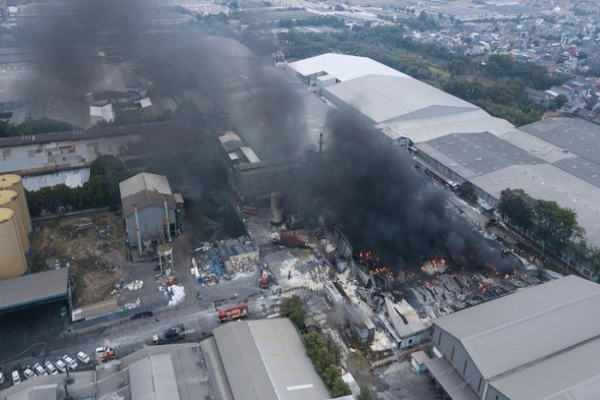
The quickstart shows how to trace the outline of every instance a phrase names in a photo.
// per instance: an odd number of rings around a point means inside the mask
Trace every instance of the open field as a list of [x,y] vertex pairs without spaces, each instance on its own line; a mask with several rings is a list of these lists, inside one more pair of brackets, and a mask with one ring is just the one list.
[[90,304],[106,299],[123,273],[122,266],[125,262],[123,239],[125,233],[120,215],[108,212],[91,216],[64,219],[41,225],[34,240],[34,253],[32,259],[32,272],[39,272],[53,267],[55,260],[63,267],[70,263],[74,294],[73,298],[75,306]]

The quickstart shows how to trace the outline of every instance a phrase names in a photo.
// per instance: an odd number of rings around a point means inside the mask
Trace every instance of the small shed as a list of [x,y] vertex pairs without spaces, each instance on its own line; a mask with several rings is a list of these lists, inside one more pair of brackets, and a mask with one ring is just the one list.
[[415,352],[411,354],[411,364],[414,370],[417,374],[420,374],[428,370],[425,364],[430,359],[424,351],[420,350]]

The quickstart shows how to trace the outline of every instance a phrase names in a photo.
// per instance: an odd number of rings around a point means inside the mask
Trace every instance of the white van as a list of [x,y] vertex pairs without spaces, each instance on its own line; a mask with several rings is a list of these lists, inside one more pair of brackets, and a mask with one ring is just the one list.
[[16,370],[12,372],[12,377],[13,385],[19,385],[17,384],[21,383],[21,379],[18,370],[17,372]]

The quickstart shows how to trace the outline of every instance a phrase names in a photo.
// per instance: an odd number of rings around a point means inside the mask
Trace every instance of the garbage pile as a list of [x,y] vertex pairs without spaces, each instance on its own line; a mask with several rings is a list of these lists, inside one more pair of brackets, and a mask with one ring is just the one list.
[[170,298],[168,304],[169,306],[173,306],[178,304],[182,302],[185,298],[185,290],[183,286],[175,285],[173,285],[166,288],[165,295],[169,297]]

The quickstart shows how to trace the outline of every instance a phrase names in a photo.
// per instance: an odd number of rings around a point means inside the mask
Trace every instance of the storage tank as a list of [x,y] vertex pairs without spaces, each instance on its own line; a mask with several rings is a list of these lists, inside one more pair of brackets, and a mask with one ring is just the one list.
[[281,225],[283,222],[283,195],[279,192],[275,192],[271,194],[271,212],[270,221],[272,225]]
[[15,218],[19,235],[20,241],[23,247],[22,250],[26,257],[29,255],[30,247],[30,243],[29,239],[20,210],[20,205],[17,192],[13,190],[0,190],[0,207],[8,208],[13,210],[15,214],[14,218]]
[[21,250],[22,246],[20,242],[18,230],[14,211],[8,208],[0,208],[0,280],[18,277],[23,275],[27,270],[27,264],[23,253]]
[[20,212],[23,218],[24,225],[27,233],[31,236],[32,230],[32,226],[31,219],[28,207],[24,189],[21,177],[15,174],[0,175],[0,190],[7,189],[17,191],[20,205]]

